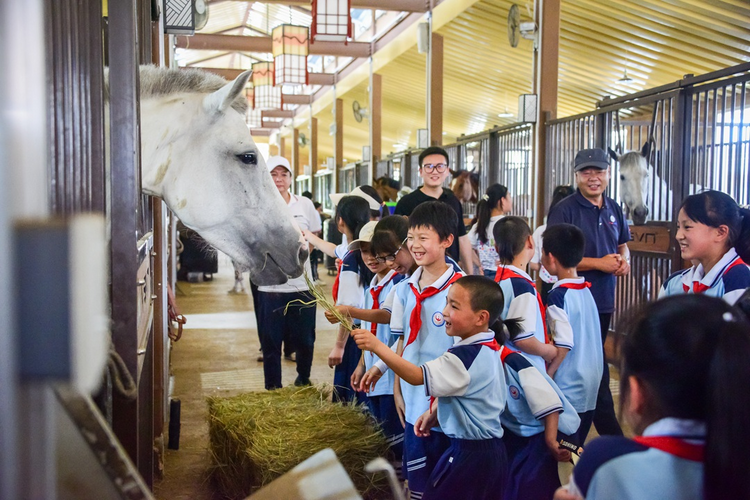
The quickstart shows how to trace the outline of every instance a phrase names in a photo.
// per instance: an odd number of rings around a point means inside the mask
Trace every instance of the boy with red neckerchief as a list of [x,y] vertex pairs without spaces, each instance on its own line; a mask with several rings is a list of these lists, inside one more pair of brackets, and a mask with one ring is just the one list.
[[600,339],[600,323],[595,301],[589,289],[591,285],[582,277],[578,277],[576,268],[583,258],[585,246],[585,236],[579,228],[570,224],[560,224],[546,228],[543,236],[542,263],[551,274],[557,276],[558,280],[549,293],[546,314],[546,321],[558,353],[547,369],[549,375],[555,382],[579,415],[581,422],[579,429],[569,440],[579,446],[583,445],[592,423],[603,367],[603,351]]
[[544,308],[533,281],[525,270],[534,254],[534,246],[531,229],[523,219],[513,216],[508,216],[497,222],[493,229],[496,248],[500,262],[495,279],[503,291],[504,303],[502,318],[519,318],[521,333],[506,340],[506,345],[511,349],[524,353],[534,366],[542,372],[546,370],[545,362],[551,362],[557,354],[557,350],[548,340],[544,318]]
[[[456,226],[459,222],[454,210],[444,203],[434,201],[421,204],[410,215],[406,246],[418,267],[409,278],[394,288],[390,327],[392,334],[403,338],[396,350],[406,361],[419,366],[442,355],[453,346],[453,338],[446,334],[443,311],[450,286],[463,275],[446,262],[446,249],[451,246]],[[430,401],[422,386],[415,386],[396,378],[405,404],[405,426],[403,456],[404,472],[412,498],[421,498],[431,472],[451,442],[436,425],[429,436],[417,437],[413,429],[418,418],[429,409]],[[385,373],[386,367],[381,358],[377,365],[381,373]]]

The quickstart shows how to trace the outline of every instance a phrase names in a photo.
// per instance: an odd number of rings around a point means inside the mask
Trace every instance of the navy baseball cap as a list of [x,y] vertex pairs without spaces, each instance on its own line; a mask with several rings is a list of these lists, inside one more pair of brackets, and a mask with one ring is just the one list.
[[595,148],[593,149],[587,149],[581,150],[576,154],[574,162],[574,172],[578,172],[586,168],[596,168],[602,170],[609,168],[609,158],[607,153],[603,149]]

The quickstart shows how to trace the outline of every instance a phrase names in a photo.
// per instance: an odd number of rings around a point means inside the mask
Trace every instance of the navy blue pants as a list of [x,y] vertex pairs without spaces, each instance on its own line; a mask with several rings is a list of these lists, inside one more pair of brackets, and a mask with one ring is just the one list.
[[[604,359],[604,368],[597,396],[596,407],[593,419],[593,423],[600,435],[611,435],[622,436],[623,434],[615,413],[614,404],[609,385],[610,383],[610,376],[605,354]],[[602,343],[602,348],[604,351],[604,346],[609,329],[612,313],[599,313]]]
[[298,299],[308,303],[312,299],[308,292],[275,293],[259,291],[258,296],[258,329],[261,340],[264,362],[265,389],[269,390],[281,388],[281,363],[282,341],[287,337],[291,339],[297,353],[296,363],[298,376],[295,384],[309,384],[310,373],[313,357],[315,334],[316,309],[315,305],[304,305],[298,302],[290,304],[285,314],[286,305]]
[[546,446],[544,432],[528,437],[519,436],[506,429],[502,438],[507,450],[509,466],[509,474],[504,500],[551,500],[555,491],[561,485],[558,473],[558,464]]
[[361,351],[351,337],[348,336],[341,363],[334,368],[334,391],[332,396],[333,402],[351,403],[366,403],[367,397],[364,392],[354,391],[351,387],[351,377],[358,365],[362,356]]
[[431,431],[430,436],[421,438],[415,435],[413,425],[407,422],[404,432],[403,467],[403,477],[408,480],[408,485],[411,499],[421,499],[427,487],[429,478],[442,456],[450,446],[451,441],[443,432]]
[[461,499],[484,500],[502,500],[507,483],[508,465],[505,446],[501,438],[482,440],[469,440],[450,438],[450,446],[441,458],[430,476],[422,498],[426,500],[450,500]]
[[368,405],[373,415],[380,424],[386,437],[395,460],[399,463],[401,462],[403,453],[404,431],[397,414],[394,398],[392,394],[390,395],[368,396]]

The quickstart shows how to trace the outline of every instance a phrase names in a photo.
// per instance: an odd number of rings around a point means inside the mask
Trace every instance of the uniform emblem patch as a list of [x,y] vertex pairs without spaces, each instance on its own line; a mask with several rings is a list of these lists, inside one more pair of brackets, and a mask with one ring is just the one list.
[[610,215],[610,222],[611,224],[615,224],[616,223],[616,219],[614,215]]
[[509,391],[510,395],[513,399],[518,400],[520,397],[520,393],[519,389],[515,386],[514,385],[510,385],[509,387]]
[[444,318],[442,312],[435,312],[432,317],[432,322],[434,326],[440,327],[444,325],[445,323]]

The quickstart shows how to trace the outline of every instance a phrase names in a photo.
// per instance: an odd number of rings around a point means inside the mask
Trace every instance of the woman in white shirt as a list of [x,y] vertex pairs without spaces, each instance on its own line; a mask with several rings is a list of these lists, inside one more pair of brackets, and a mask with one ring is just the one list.
[[473,250],[479,258],[484,275],[493,278],[499,265],[493,233],[494,224],[512,209],[512,200],[507,187],[499,184],[492,184],[478,203],[476,210],[476,222],[472,227],[468,235]]

